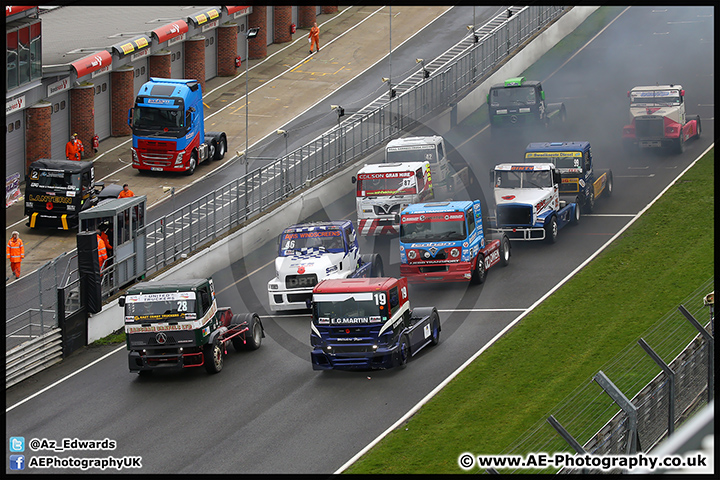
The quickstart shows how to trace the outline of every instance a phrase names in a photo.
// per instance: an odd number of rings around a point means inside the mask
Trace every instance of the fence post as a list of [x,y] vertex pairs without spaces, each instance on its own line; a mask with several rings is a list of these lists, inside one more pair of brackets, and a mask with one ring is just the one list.
[[708,343],[708,403],[713,400],[714,382],[714,339],[696,319],[689,313],[685,307],[681,304],[678,309],[699,332]]
[[[586,453],[584,448],[570,434],[554,417],[555,416],[551,415],[547,420],[550,424],[561,436],[577,453],[582,454]],[[581,473],[586,474],[587,472],[586,468],[581,469]]]
[[660,366],[667,376],[669,380],[669,387],[668,391],[669,403],[669,407],[668,436],[674,432],[675,410],[675,373],[645,341],[643,338],[639,338],[638,343],[653,360]]
[[632,403],[610,380],[603,371],[599,371],[593,378],[618,405],[627,414],[629,421],[627,435],[627,444],[626,455],[633,455],[640,451],[638,432],[638,426],[637,409]]

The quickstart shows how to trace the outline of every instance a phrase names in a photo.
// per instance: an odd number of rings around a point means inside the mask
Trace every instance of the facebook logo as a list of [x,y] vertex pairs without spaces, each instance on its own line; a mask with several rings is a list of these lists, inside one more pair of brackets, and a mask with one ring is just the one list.
[[25,446],[25,441],[24,437],[10,437],[9,446],[11,452],[24,452]]
[[25,459],[24,455],[11,455],[10,458],[10,469],[13,470],[24,470],[25,466]]

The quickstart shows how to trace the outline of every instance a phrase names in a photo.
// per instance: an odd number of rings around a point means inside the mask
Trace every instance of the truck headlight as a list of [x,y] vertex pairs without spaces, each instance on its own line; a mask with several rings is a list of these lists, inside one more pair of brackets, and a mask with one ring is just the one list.
[[408,250],[407,253],[408,258],[412,260],[414,260],[417,256],[417,251],[415,250]]
[[278,290],[279,288],[280,287],[276,284],[271,284],[273,283],[269,284],[269,289],[274,290]]
[[73,205],[67,205],[67,207],[66,207],[68,211],[75,211],[75,206]]
[[26,201],[25,206],[28,208],[33,208],[33,202],[27,202]]
[[508,110],[506,109],[498,109],[496,112],[496,114],[507,114],[508,112]]
[[134,148],[131,148],[132,158],[132,162],[135,163],[139,163],[139,158],[137,152]]
[[175,165],[178,166],[182,165],[182,163],[184,155],[185,152],[183,151],[181,152],[179,152],[176,158]]
[[530,112],[530,108],[519,108],[519,113],[528,113]]

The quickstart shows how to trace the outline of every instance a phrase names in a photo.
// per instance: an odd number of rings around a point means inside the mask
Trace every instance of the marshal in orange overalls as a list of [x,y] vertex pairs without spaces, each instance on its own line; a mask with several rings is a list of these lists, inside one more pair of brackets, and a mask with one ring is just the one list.
[[11,269],[16,278],[19,278],[21,269],[21,262],[24,257],[24,246],[22,241],[19,237],[19,232],[14,231],[11,238],[6,247],[7,258],[10,259]]

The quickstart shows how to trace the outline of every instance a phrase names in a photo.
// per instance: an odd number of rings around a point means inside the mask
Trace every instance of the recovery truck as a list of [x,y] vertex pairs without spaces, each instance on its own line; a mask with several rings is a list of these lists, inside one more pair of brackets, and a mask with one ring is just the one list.
[[631,124],[623,127],[622,137],[623,145],[626,149],[638,148],[669,148],[681,154],[685,148],[685,142],[692,138],[699,138],[701,131],[700,115],[686,116],[684,99],[685,91],[681,85],[670,84],[651,86],[636,86],[626,94],[630,99],[630,110]]
[[204,366],[208,373],[214,374],[222,370],[228,342],[232,343],[235,350],[255,350],[259,348],[265,335],[261,320],[255,313],[233,315],[230,307],[217,307],[212,277],[196,279],[142,282],[130,287],[124,296],[119,297],[118,305],[124,309],[126,341],[130,371],[143,375],[158,369],[178,369]]
[[199,163],[212,159],[221,161],[227,150],[227,137],[225,132],[205,132],[203,109],[203,98],[200,84],[197,80],[187,79],[170,79],[153,77],[140,88],[133,107],[128,111],[128,124],[132,129],[132,167],[141,171],[155,171],[184,172],[188,175],[192,175]]
[[580,203],[579,196],[574,197],[571,203],[559,197],[561,176],[553,163],[528,163],[510,164],[497,164],[490,174],[494,187],[494,197],[496,205],[496,217],[490,220],[491,228],[505,234],[512,240],[546,240],[550,243],[555,243],[559,230],[568,224],[578,224],[580,217]]
[[408,297],[407,279],[403,278],[372,278],[368,279],[330,279],[322,281],[314,288],[311,303],[312,316],[311,327],[311,362],[314,370],[344,369],[385,369],[397,366],[404,367],[409,359],[427,346],[438,344],[441,328],[439,315],[435,307],[422,307],[411,309]]
[[531,163],[535,161],[542,162],[552,162],[561,176],[560,192],[560,199],[570,203],[578,203],[586,213],[593,213],[595,201],[603,193],[607,196],[611,196],[613,188],[612,170],[596,171],[593,166],[593,158],[590,143],[586,141],[581,142],[553,142],[531,143],[526,147],[525,160]]
[[400,273],[411,283],[453,282],[469,280],[474,283],[484,283],[487,270],[497,264],[508,265],[510,257],[510,241],[504,233],[499,239],[487,240],[483,227],[482,208],[479,200],[467,201],[437,202],[410,205],[400,213]]
[[434,196],[430,167],[428,161],[421,162],[385,163],[365,165],[361,168],[356,177],[352,176],[352,180],[356,185],[356,204],[358,223],[358,230],[361,235],[368,236],[391,234],[399,234],[399,224],[394,222],[396,215],[409,204],[432,200]]
[[452,189],[450,166],[447,155],[443,137],[438,135],[426,136],[406,137],[392,140],[386,145],[385,152],[385,163],[412,162],[423,161],[427,161],[430,165],[434,187],[436,190],[436,197],[438,188],[443,193]]
[[491,132],[495,132],[498,128],[507,127],[538,125],[546,128],[551,125],[564,123],[566,119],[566,111],[564,103],[546,103],[545,94],[540,81],[528,80],[524,77],[515,77],[491,86],[487,95],[487,101]]
[[92,207],[98,203],[98,197],[99,191],[95,188],[104,186],[103,182],[94,182],[93,161],[77,161],[41,159],[31,163],[28,169],[28,174],[25,180],[25,201],[24,214],[28,216],[27,226],[31,228],[50,228],[66,230],[77,228],[79,213]]
[[342,221],[316,222],[292,225],[284,230],[278,238],[278,255],[275,261],[276,276],[268,282],[269,307],[274,311],[308,309],[307,301],[312,297],[313,288],[323,279],[335,279],[377,277],[383,276],[383,259],[377,254],[360,254],[356,232],[350,219]]

